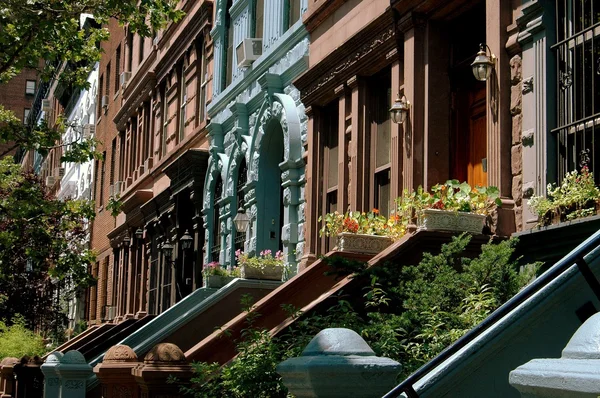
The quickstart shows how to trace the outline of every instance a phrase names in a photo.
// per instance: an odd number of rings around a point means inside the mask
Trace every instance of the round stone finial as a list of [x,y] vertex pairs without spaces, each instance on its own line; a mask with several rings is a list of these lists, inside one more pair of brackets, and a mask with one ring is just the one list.
[[575,333],[562,351],[562,358],[577,359],[600,359],[600,313],[596,313],[584,322]]
[[87,362],[84,357],[79,351],[76,350],[72,350],[67,352],[62,356],[61,363],[66,364],[86,364]]
[[327,355],[346,356],[350,355],[361,356],[375,356],[374,352],[359,334],[352,330],[344,328],[329,328],[321,331],[312,339],[302,353],[302,356],[322,356]]
[[166,364],[177,364],[186,363],[186,359],[184,354],[182,350],[176,345],[171,343],[161,343],[154,346],[146,355],[144,359],[144,363],[149,364],[157,363]]
[[126,345],[115,345],[110,348],[107,352],[103,359],[103,363],[133,362],[137,362],[138,358],[134,351],[130,347]]
[[6,365],[15,364],[20,361],[19,360],[19,359],[15,357],[5,357],[0,363],[0,365]]
[[59,363],[64,356],[65,355],[61,352],[59,351],[55,351],[48,355],[48,356],[45,362],[48,363]]

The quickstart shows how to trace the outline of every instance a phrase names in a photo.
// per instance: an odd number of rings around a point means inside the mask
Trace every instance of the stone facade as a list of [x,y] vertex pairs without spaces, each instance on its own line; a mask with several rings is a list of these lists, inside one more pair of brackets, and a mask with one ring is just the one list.
[[[204,262],[218,261],[222,264],[235,265],[236,248],[255,255],[264,250],[282,251],[286,262],[294,269],[304,249],[304,170],[303,147],[307,139],[306,117],[299,93],[292,82],[307,66],[308,44],[307,34],[301,21],[286,20],[286,15],[299,15],[308,7],[304,1],[299,3],[289,2],[299,10],[277,11],[289,6],[283,2],[265,0],[264,15],[255,15],[256,1],[238,0],[228,9],[225,1],[219,1],[215,9],[215,25],[211,33],[214,43],[214,98],[208,108],[210,145],[209,165],[204,187],[206,194],[202,210],[206,245]],[[236,46],[244,38],[262,37],[262,55],[248,67],[238,67],[237,55],[227,44],[231,39]],[[232,220],[241,208],[250,215],[250,225],[247,231],[236,231]],[[263,30],[256,22],[262,18]],[[245,170],[247,174],[240,176],[240,170]]]

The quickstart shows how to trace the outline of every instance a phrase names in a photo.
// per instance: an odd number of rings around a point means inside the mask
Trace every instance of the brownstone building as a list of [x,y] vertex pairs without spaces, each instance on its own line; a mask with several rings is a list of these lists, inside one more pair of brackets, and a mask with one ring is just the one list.
[[[105,156],[95,169],[97,215],[93,225],[92,245],[99,254],[91,273],[98,278],[98,286],[90,291],[90,322],[117,321],[162,312],[196,288],[199,282],[204,232],[198,218],[201,209],[202,191],[208,148],[205,111],[210,95],[210,78],[212,1],[184,2],[185,17],[180,23],[171,25],[151,37],[143,38],[120,27],[113,21],[109,26],[111,41],[102,45],[105,53],[100,64],[98,98],[97,138],[103,143],[101,150]],[[179,242],[183,236],[193,239],[192,249],[184,249]],[[174,250],[160,250],[169,247],[172,243]],[[118,202],[119,209],[110,206]]]
[[[30,69],[26,69],[6,83],[0,85],[0,103],[5,109],[13,111],[16,117],[20,118],[25,124],[32,108],[34,98],[38,84],[37,71]],[[0,145],[0,157],[10,154],[14,154],[16,151],[14,144],[7,143]]]

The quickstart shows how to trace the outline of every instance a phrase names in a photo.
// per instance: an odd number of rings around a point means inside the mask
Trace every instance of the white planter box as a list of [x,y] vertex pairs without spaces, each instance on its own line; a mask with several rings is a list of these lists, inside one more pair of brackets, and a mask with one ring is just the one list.
[[372,235],[356,234],[344,232],[337,236],[337,250],[345,252],[351,252],[365,254],[378,254],[392,244],[393,240],[391,238],[384,236]]
[[211,275],[211,276],[204,277],[204,287],[209,288],[220,288],[226,285],[234,279],[236,279],[234,277],[222,276]]
[[283,266],[275,266],[265,267],[264,269],[246,266],[245,264],[240,266],[241,277],[245,279],[253,279],[272,280],[281,281],[283,276]]
[[486,216],[473,213],[457,212],[433,209],[425,209],[422,223],[419,228],[427,230],[436,230],[456,232],[467,232],[473,234],[481,234],[485,222]]

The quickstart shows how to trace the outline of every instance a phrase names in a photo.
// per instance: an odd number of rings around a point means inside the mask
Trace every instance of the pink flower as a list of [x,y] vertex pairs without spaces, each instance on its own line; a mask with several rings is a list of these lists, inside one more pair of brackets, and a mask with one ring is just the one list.
[[236,259],[240,259],[239,258],[242,254],[242,253],[241,249],[238,249],[235,251],[235,255]]

